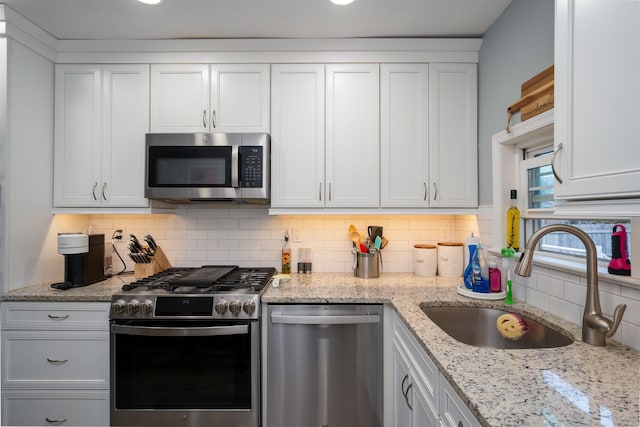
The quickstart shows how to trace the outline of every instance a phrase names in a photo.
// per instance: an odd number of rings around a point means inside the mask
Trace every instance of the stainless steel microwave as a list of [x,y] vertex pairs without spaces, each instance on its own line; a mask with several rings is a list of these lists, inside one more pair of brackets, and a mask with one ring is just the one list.
[[227,201],[267,203],[269,199],[270,179],[270,138],[268,134],[262,133],[193,133],[189,134],[146,134],[146,170],[145,197],[177,203],[185,203],[203,201]]

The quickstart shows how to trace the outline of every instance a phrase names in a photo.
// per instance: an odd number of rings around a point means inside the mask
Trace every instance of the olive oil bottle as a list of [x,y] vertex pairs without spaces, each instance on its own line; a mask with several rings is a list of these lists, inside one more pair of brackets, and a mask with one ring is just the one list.
[[517,206],[517,190],[514,189],[510,191],[511,205],[507,212],[506,235],[506,248],[513,248],[517,252],[519,251],[520,241],[520,212]]
[[288,231],[285,231],[284,239],[284,243],[282,247],[282,265],[281,274],[291,274],[291,248],[289,242],[289,236]]

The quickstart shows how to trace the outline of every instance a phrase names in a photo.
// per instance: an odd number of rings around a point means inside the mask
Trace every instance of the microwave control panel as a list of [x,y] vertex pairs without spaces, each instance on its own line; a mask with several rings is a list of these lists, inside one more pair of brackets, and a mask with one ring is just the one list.
[[239,149],[239,153],[241,177],[241,188],[261,188],[263,185],[263,147],[259,146],[241,146]]

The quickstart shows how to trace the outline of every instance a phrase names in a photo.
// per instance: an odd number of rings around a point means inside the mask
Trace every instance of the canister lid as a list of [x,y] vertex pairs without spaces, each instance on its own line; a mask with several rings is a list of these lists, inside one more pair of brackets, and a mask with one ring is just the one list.
[[438,245],[441,246],[452,246],[454,247],[459,246],[463,246],[463,243],[461,242],[438,242]]
[[414,248],[421,249],[436,249],[436,247],[435,245],[427,244],[416,244],[415,243]]

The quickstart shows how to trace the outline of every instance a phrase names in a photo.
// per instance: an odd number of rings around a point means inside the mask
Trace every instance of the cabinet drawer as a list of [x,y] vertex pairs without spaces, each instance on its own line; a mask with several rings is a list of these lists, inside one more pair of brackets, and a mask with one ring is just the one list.
[[52,390],[38,390],[36,391],[4,391],[2,399],[2,425],[19,426],[109,426],[109,391],[82,391],[64,392]]
[[446,427],[480,427],[480,423],[475,418],[471,412],[451,386],[443,375],[440,375],[440,382],[439,386],[440,390],[440,410],[441,424]]
[[2,326],[3,330],[17,329],[46,330],[108,330],[109,303],[105,302],[57,302],[53,303],[45,302],[6,302],[1,305]]
[[50,332],[28,331],[7,331],[2,334],[2,383],[4,388],[108,388],[108,362],[109,340],[108,332]]
[[395,316],[394,329],[394,335],[398,343],[403,346],[408,357],[416,369],[415,374],[418,376],[429,399],[437,406],[438,398],[437,394],[438,384],[438,379],[439,371],[434,363],[425,353],[424,348],[420,345],[399,316]]

